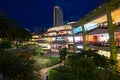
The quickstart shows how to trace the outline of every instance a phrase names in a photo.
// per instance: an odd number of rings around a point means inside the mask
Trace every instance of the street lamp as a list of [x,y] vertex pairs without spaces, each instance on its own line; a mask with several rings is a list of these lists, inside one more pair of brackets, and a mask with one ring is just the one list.
[[59,50],[60,60],[60,71],[61,69],[61,46],[59,46]]

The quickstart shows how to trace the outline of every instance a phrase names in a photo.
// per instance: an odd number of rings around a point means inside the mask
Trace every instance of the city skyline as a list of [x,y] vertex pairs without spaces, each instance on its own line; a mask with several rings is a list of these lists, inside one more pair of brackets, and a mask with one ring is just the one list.
[[71,21],[78,20],[82,17],[86,15],[90,12],[96,8],[106,0],[82,0],[78,1],[80,0],[75,1],[69,0],[71,1],[63,0],[46,0],[48,1],[41,0],[37,0],[33,1],[25,0],[26,1],[22,0],[14,0],[8,1],[10,0],[5,0],[0,2],[0,8],[4,13],[5,11],[6,16],[11,19],[15,20],[20,26],[20,27],[25,28],[27,28],[31,30],[29,31],[33,31],[33,27],[35,26],[46,27],[46,28],[53,27],[53,7],[56,5],[61,7],[64,12],[64,23]]

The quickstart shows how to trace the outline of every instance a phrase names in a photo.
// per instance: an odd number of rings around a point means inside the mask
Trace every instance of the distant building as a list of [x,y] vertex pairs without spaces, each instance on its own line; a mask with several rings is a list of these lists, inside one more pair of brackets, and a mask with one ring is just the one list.
[[27,30],[29,32],[31,31],[27,28],[24,29]]
[[63,14],[62,9],[58,6],[54,6],[53,13],[53,25],[54,27],[63,25]]
[[41,27],[35,26],[34,29],[33,33],[34,32],[36,34],[41,34],[45,32],[46,32],[47,29],[45,27]]

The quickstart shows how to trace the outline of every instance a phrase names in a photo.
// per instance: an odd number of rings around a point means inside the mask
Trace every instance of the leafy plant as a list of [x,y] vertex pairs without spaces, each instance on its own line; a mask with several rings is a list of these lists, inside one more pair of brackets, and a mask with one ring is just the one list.
[[72,74],[69,72],[71,71],[70,68],[69,68],[66,66],[61,66],[62,71],[60,70],[60,66],[54,68],[50,70],[49,69],[48,76],[48,80],[74,80],[74,78]]
[[34,56],[35,54],[35,56],[38,55],[39,56],[44,54],[43,49],[39,47],[35,47],[32,52]]
[[0,49],[12,48],[16,47],[9,41],[2,41],[0,44]]
[[34,72],[35,70],[35,66],[33,65],[35,61],[32,59],[27,59],[23,57],[22,57],[19,55],[17,55],[13,53],[8,53],[1,51],[0,52],[0,73],[2,74],[3,78],[3,80],[38,80],[38,78]]

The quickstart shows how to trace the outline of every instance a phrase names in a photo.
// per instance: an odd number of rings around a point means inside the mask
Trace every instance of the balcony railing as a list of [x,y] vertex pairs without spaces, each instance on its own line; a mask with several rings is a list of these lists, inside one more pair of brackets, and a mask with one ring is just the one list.
[[[87,43],[88,45],[92,45],[100,47],[110,47],[110,43],[108,42],[100,41],[102,42],[98,41],[96,42],[94,41],[87,41]],[[120,41],[116,41],[116,45],[119,49],[120,47]],[[83,41],[78,41],[80,42],[76,42],[76,44],[83,44]]]
[[98,41],[96,42],[90,41],[86,42],[90,45],[100,46],[109,47],[110,46],[109,42],[103,42],[105,41],[102,42]]

